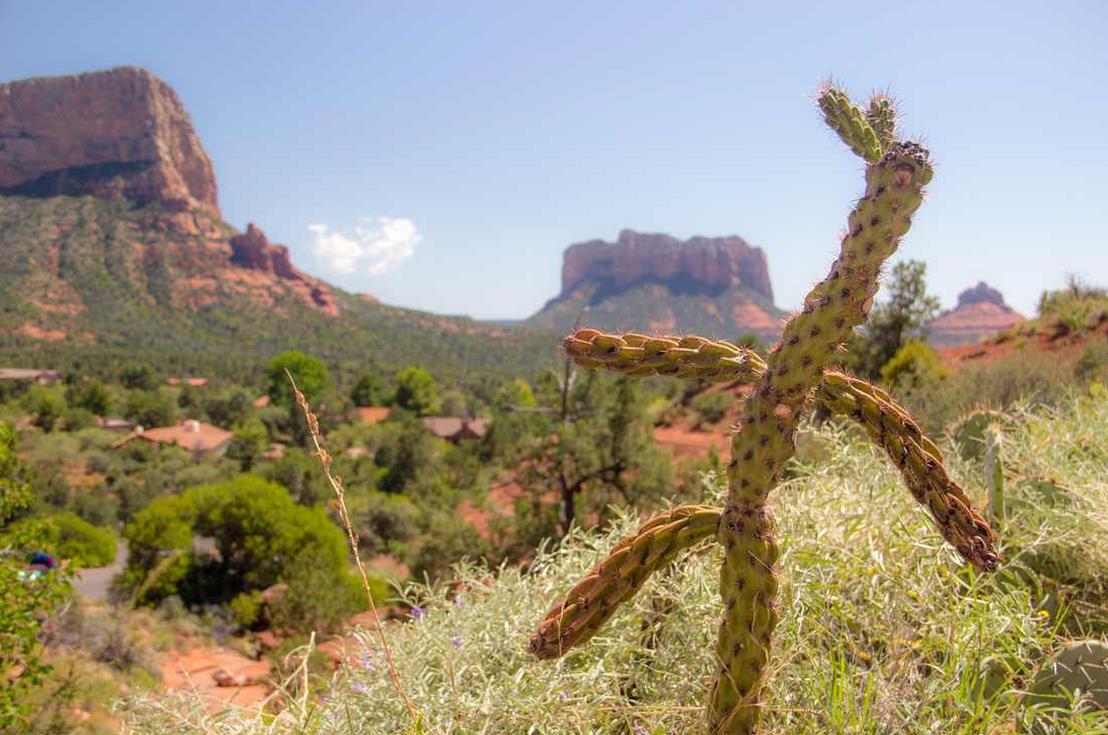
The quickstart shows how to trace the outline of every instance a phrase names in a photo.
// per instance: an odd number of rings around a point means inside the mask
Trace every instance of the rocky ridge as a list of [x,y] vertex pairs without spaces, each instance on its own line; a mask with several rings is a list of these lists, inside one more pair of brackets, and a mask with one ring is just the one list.
[[1001,293],[982,282],[960,293],[956,307],[943,312],[927,325],[929,331],[928,342],[937,347],[948,347],[977,343],[1015,324],[1025,321],[1024,317],[1007,306]]

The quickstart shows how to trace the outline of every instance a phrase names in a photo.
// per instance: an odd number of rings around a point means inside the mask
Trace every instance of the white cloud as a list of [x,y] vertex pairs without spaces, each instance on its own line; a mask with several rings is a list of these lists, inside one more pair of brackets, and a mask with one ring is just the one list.
[[307,229],[314,234],[313,250],[316,256],[337,272],[347,274],[354,273],[363,267],[370,275],[382,275],[413,255],[421,237],[414,222],[406,218],[378,217],[363,217],[353,229],[345,232],[333,231],[325,224],[310,224]]

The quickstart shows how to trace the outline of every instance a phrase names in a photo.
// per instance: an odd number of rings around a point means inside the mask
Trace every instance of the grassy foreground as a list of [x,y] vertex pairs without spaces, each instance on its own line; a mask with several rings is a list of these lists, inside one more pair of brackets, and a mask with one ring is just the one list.
[[[783,548],[781,620],[762,729],[767,733],[1016,733],[1028,715],[1020,696],[1046,655],[1069,637],[1108,635],[1108,395],[1095,383],[1091,397],[1074,398],[1064,409],[1013,413],[1005,428],[1009,516],[1001,535],[1008,559],[997,574],[983,578],[965,567],[941,538],[880,453],[850,430],[829,426],[816,431],[801,458],[819,455],[818,461],[797,464],[792,478],[775,497]],[[605,534],[576,533],[557,549],[542,553],[530,571],[458,568],[459,585],[448,589],[408,588],[404,594],[423,608],[422,616],[388,630],[401,679],[422,721],[415,727],[391,684],[374,636],[364,635],[353,665],[309,690],[299,684],[280,714],[211,713],[196,697],[144,698],[128,702],[124,711],[132,732],[145,734],[380,733],[627,733],[631,735],[700,732],[704,720],[700,705],[715,664],[710,658],[718,615],[718,546],[705,547],[651,580],[596,638],[559,661],[537,662],[526,652],[527,640],[546,608],[639,521],[629,515]],[[1108,732],[1108,711],[1067,718],[1060,731],[1089,735]],[[977,498],[983,498],[981,462],[951,458],[951,470]],[[710,480],[705,493],[720,493],[724,485]]]

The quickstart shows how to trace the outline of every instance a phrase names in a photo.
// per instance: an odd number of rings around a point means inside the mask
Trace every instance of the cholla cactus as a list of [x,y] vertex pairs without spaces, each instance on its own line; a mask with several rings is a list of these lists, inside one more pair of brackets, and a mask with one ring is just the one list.
[[831,369],[853,329],[864,321],[876,292],[881,264],[893,253],[908,228],[932,174],[928,152],[917,143],[895,141],[895,113],[887,97],[875,97],[866,113],[842,91],[829,85],[820,90],[819,104],[830,127],[866,162],[866,191],[849,216],[839,255],[826,278],[809,293],[800,312],[789,321],[766,361],[735,344],[696,337],[649,337],[641,334],[609,335],[587,328],[565,338],[564,351],[581,366],[612,370],[633,377],[656,375],[752,384],[733,440],[726,505],[718,511],[699,507],[677,508],[654,518],[621,544],[545,616],[531,643],[531,652],[544,659],[558,656],[591,637],[622,601],[631,597],[651,573],[675,558],[678,552],[713,536],[725,551],[719,584],[724,611],[715,652],[718,669],[708,700],[708,731],[720,735],[747,735],[754,732],[761,708],[761,693],[777,615],[777,546],[768,498],[793,452],[796,429],[812,398],[859,423],[897,466],[914,498],[928,509],[944,538],[973,566],[991,571],[998,562],[994,533],[943,468],[941,454],[906,412],[878,387]]

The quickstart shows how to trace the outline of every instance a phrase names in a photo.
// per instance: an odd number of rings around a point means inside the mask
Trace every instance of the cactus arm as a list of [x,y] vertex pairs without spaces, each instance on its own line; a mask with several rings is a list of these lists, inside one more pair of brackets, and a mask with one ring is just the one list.
[[974,510],[968,497],[960,485],[951,478],[943,465],[941,453],[906,411],[894,403],[885,391],[867,382],[836,371],[826,371],[817,394],[820,400],[836,413],[850,417],[863,427],[872,440],[883,448],[902,476],[913,497],[929,511],[941,534],[965,560],[981,570],[990,571],[996,568],[999,558],[996,548],[996,536],[985,519]]
[[876,94],[872,97],[865,116],[867,121],[874,131],[881,146],[882,152],[892,145],[895,140],[895,129],[896,113],[892,100],[885,95]]
[[[886,147],[863,111],[851,101],[846,93],[828,83],[822,88],[817,101],[827,124],[854,153],[870,163],[875,163],[884,153]],[[883,129],[883,133],[890,132]]]
[[644,377],[652,375],[669,376],[684,379],[701,379],[713,382],[753,382],[764,372],[765,364],[755,352],[724,341],[715,341],[695,336],[672,336],[649,337],[635,333],[620,335],[606,334],[594,329],[581,329],[564,338],[563,347],[567,355],[579,365],[588,368],[602,368],[632,377]]
[[615,612],[620,604],[634,596],[653,572],[665,567],[683,550],[715,535],[720,513],[719,509],[701,506],[681,506],[653,517],[634,534],[624,539],[561,600],[548,611],[531,640],[529,648],[532,654],[541,659],[557,658],[592,637]]
[[744,417],[732,445],[732,461],[728,469],[729,493],[717,536],[726,553],[720,575],[720,590],[725,608],[716,648],[719,670],[710,695],[709,730],[720,735],[747,735],[753,732],[760,713],[759,700],[776,620],[776,562],[778,554],[767,498],[795,450],[793,439],[810,391],[821,381],[824,368],[831,364],[854,328],[864,321],[876,291],[881,263],[895,251],[901,237],[908,231],[912,215],[922,202],[923,188],[933,175],[926,150],[914,143],[898,143],[866,170],[866,192],[850,214],[840,253],[828,276],[808,294],[802,311],[787,323],[781,341],[771,350],[766,369],[744,407]]
[[[904,409],[897,405],[884,390],[866,381],[827,369],[821,377],[816,397],[834,413],[850,418],[861,426],[872,440],[882,447],[900,472],[913,497],[930,512],[941,533],[969,563],[982,570],[995,569],[998,560],[995,535],[981,516],[975,512],[965,492],[947,473],[939,450]],[[612,335],[589,329],[575,332],[564,339],[565,352],[580,365],[610,370],[632,376],[663,375],[751,383],[761,378],[766,369],[765,362],[753,352],[724,342],[717,342],[694,336],[648,338],[638,334]]]

